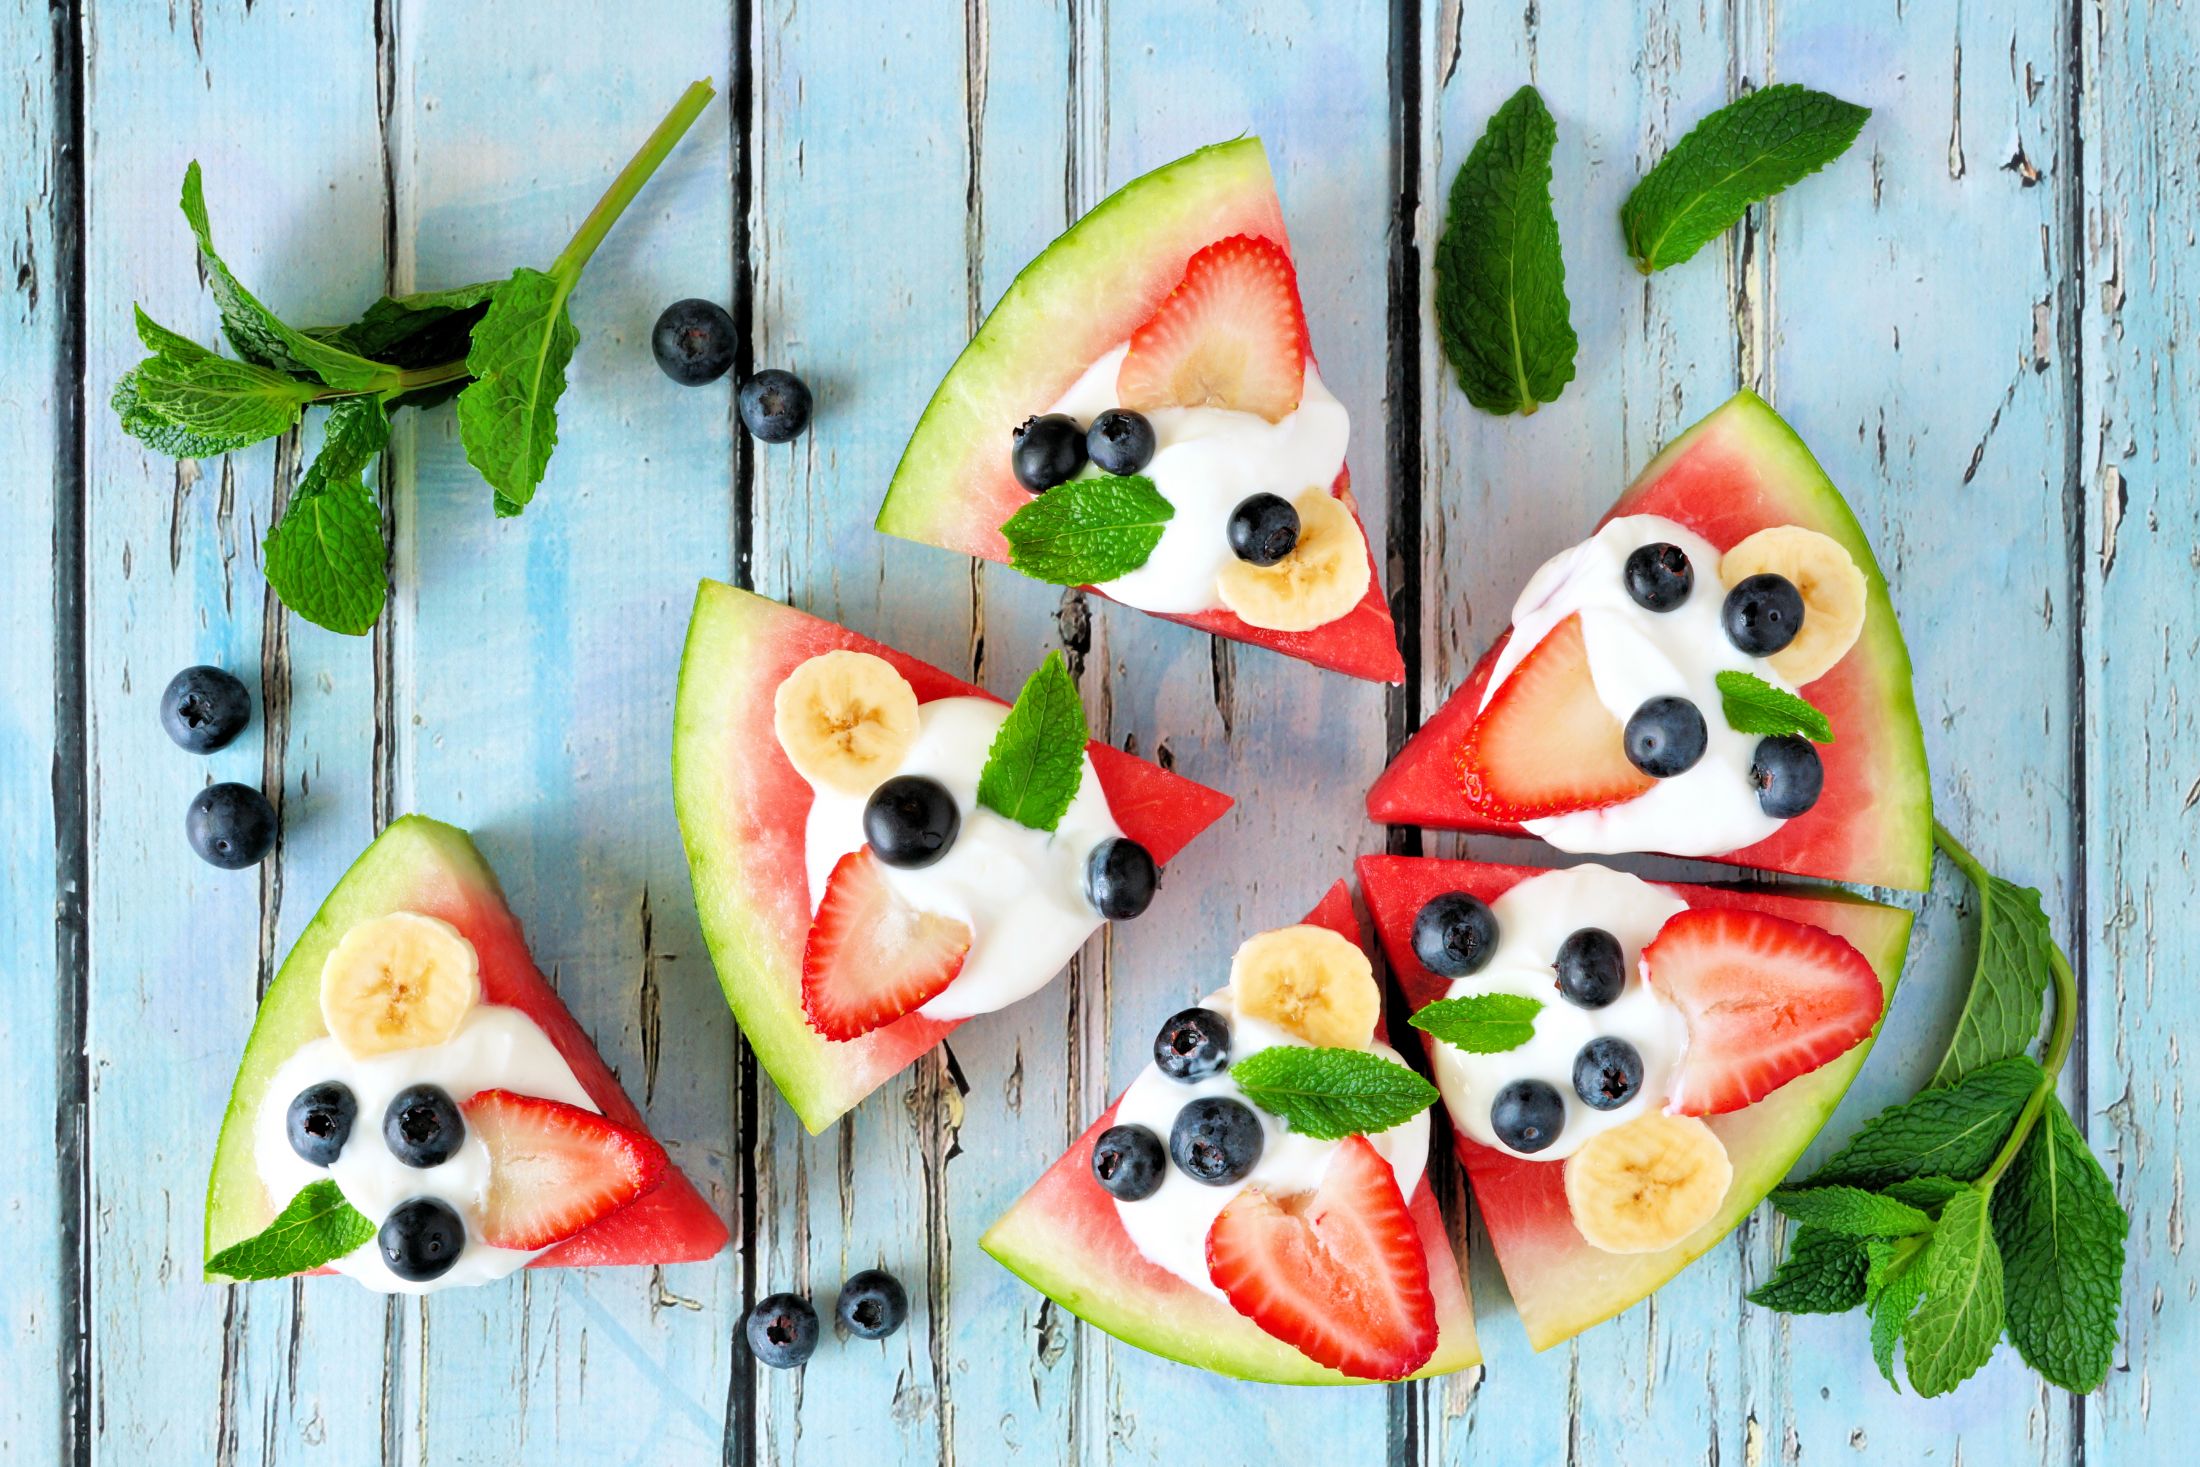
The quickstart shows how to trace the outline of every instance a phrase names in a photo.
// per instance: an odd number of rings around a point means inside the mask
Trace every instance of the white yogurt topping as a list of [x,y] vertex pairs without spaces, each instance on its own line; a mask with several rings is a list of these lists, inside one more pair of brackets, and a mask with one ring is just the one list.
[[[1444,1043],[1433,1047],[1433,1073],[1456,1125],[1481,1144],[1506,1150],[1490,1124],[1490,1107],[1500,1089],[1516,1080],[1535,1079],[1551,1085],[1565,1101],[1565,1120],[1556,1140],[1532,1159],[1561,1161],[1592,1136],[1664,1105],[1686,1046],[1686,1024],[1678,1009],[1649,987],[1640,972],[1640,951],[1686,903],[1666,889],[1627,874],[1591,864],[1545,873],[1520,882],[1490,904],[1500,935],[1488,966],[1450,984],[1445,997],[1509,992],[1541,1001],[1531,1040],[1517,1049],[1497,1054],[1471,1054]],[[1560,946],[1575,930],[1598,927],[1614,935],[1622,949],[1627,983],[1619,999],[1601,1009],[1580,1008],[1558,992],[1554,964]],[[1635,1046],[1644,1064],[1643,1084],[1638,1094],[1616,1109],[1602,1112],[1583,1103],[1573,1085],[1574,1058],[1591,1039],[1606,1036],[1622,1038]]]
[[[907,774],[928,776],[947,788],[961,813],[959,832],[946,854],[924,869],[881,867],[890,886],[916,909],[962,921],[973,931],[973,944],[956,979],[918,1011],[936,1020],[960,1019],[998,1009],[1043,987],[1102,923],[1084,892],[1084,863],[1098,843],[1120,835],[1088,753],[1081,785],[1055,832],[1026,827],[978,804],[975,794],[988,750],[1009,709],[989,699],[953,696],[919,705],[920,735],[900,764],[881,779]],[[866,843],[861,821],[867,799],[815,784],[806,829],[806,861],[813,916],[837,860]]]
[[[1709,739],[1699,763],[1623,804],[1525,821],[1524,828],[1562,850],[1586,853],[1657,851],[1684,856],[1723,855],[1765,839],[1784,822],[1763,812],[1747,772],[1759,738],[1728,726],[1714,678],[1722,670],[1746,671],[1785,691],[1796,691],[1766,660],[1738,650],[1720,622],[1725,590],[1718,573],[1721,554],[1710,542],[1672,520],[1641,514],[1614,519],[1589,539],[1551,558],[1529,579],[1514,608],[1511,634],[1484,693],[1484,708],[1518,663],[1564,618],[1579,612],[1592,678],[1600,701],[1623,726],[1645,700],[1670,694],[1687,698],[1703,713]],[[1682,605],[1664,613],[1647,610],[1631,599],[1624,581],[1625,560],[1636,548],[1661,541],[1681,547],[1693,566],[1693,589]]]
[[[1175,509],[1145,565],[1096,587],[1119,602],[1152,612],[1183,614],[1219,609],[1217,574],[1234,558],[1227,542],[1227,521],[1238,504],[1255,493],[1270,492],[1291,500],[1310,487],[1331,488],[1344,464],[1349,425],[1346,409],[1326,388],[1309,359],[1299,408],[1275,424],[1255,413],[1212,407],[1164,408],[1145,413],[1154,430],[1158,448],[1142,472]],[[1117,380],[1128,342],[1102,355],[1048,411],[1064,413],[1087,425],[1099,414],[1118,405]]]
[[[1114,1201],[1126,1232],[1141,1255],[1214,1298],[1226,1297],[1210,1278],[1206,1260],[1206,1239],[1215,1219],[1232,1198],[1249,1186],[1276,1197],[1310,1192],[1318,1187],[1340,1142],[1312,1138],[1289,1131],[1282,1119],[1255,1108],[1263,1133],[1262,1155],[1246,1179],[1230,1185],[1210,1185],[1196,1181],[1165,1159],[1163,1184],[1152,1195],[1134,1202]],[[1124,1092],[1114,1123],[1144,1125],[1166,1148],[1177,1113],[1191,1100],[1209,1096],[1243,1097],[1227,1070],[1192,1084],[1167,1078],[1150,1062]],[[1390,1166],[1403,1195],[1410,1203],[1427,1163],[1429,1114],[1425,1110],[1388,1131],[1366,1137],[1373,1148]],[[1231,1055],[1240,1058],[1274,1045],[1303,1045],[1306,1041],[1270,1023],[1234,1015],[1227,991],[1201,1001],[1231,1020]],[[1396,1062],[1401,1057],[1389,1046],[1371,1040],[1368,1050]]]
[[[396,1094],[416,1084],[437,1084],[460,1106],[480,1090],[496,1088],[598,1110],[547,1035],[515,1007],[483,1004],[475,1007],[446,1043],[357,1057],[328,1035],[309,1041],[281,1065],[271,1079],[255,1124],[255,1159],[262,1182],[279,1207],[312,1181],[333,1177],[352,1207],[379,1224],[399,1202],[430,1195],[449,1203],[467,1223],[468,1240],[455,1265],[432,1281],[401,1280],[387,1268],[374,1239],[328,1266],[379,1292],[417,1294],[502,1279],[545,1250],[498,1249],[481,1240],[479,1229],[492,1169],[487,1147],[471,1128],[456,1154],[438,1166],[420,1169],[399,1161],[383,1140],[383,1115]],[[287,1140],[287,1111],[292,1098],[310,1085],[331,1080],[343,1082],[357,1101],[357,1114],[345,1146],[332,1166],[323,1169],[299,1157]]]

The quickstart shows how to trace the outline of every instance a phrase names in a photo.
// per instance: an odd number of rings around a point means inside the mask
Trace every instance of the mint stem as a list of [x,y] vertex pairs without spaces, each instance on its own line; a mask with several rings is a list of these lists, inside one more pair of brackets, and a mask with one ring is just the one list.
[[560,277],[570,287],[612,227],[716,94],[707,78],[692,83],[597,202],[547,273]]

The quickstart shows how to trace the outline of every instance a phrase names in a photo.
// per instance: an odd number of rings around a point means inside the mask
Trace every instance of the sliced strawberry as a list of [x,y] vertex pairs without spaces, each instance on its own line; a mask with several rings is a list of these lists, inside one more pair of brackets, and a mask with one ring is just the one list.
[[851,1040],[910,1013],[945,989],[960,971],[973,939],[971,929],[960,921],[920,911],[901,898],[886,881],[884,868],[865,846],[842,857],[831,874],[822,903],[808,933],[803,962],[802,1003],[812,1028],[830,1040]]
[[1400,1379],[1429,1360],[1439,1336],[1424,1247],[1393,1172],[1364,1137],[1352,1136],[1339,1143],[1315,1192],[1277,1198],[1249,1186],[1218,1214],[1206,1238],[1210,1276],[1236,1309],[1267,1332],[1324,1365],[1362,1379]]
[[1123,406],[1144,412],[1163,407],[1213,406],[1251,412],[1276,422],[1294,411],[1301,400],[1309,341],[1293,263],[1282,247],[1260,236],[1235,235],[1210,244],[1191,257],[1182,281],[1152,316],[1134,332],[1118,375],[1117,397]]
[[1620,724],[1597,698],[1578,612],[1559,623],[1520,661],[1469,727],[1457,759],[1467,799],[1477,812],[1490,819],[1514,822],[1616,804],[1643,794],[1655,783],[1626,758]]
[[539,1250],[567,1239],[652,1190],[669,1165],[664,1150],[651,1136],[578,1106],[498,1089],[479,1091],[462,1106],[468,1128],[486,1144],[492,1164],[482,1223],[483,1239],[496,1247]]
[[1645,980],[1680,1009],[1688,1027],[1687,1045],[1668,1106],[1674,1113],[1709,1116],[1742,1108],[1841,1055],[1869,1035],[1881,1016],[1885,996],[1872,966],[1851,943],[1820,928],[1759,912],[1735,909],[1691,909],[1673,916],[1641,954]]

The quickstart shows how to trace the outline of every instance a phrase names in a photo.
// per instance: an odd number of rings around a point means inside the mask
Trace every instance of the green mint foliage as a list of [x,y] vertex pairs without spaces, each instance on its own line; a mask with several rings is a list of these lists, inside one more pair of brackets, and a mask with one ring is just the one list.
[[1870,1337],[1874,1359],[1890,1386],[1900,1389],[1894,1367],[1897,1347],[1922,1295],[1923,1277],[1917,1266],[1927,1242],[1922,1239],[1905,1239],[1893,1244],[1868,1245],[1873,1254],[1866,1287],[1866,1302],[1871,1324]]
[[1973,1178],[1985,1171],[2043,1076],[2039,1066],[2028,1057],[2019,1056],[1976,1070],[1954,1086],[1924,1090],[1910,1101],[1881,1112],[1803,1185],[1811,1187],[1839,1184],[1878,1189],[1908,1178],[1931,1176]]
[[176,459],[193,459],[214,457],[257,440],[251,437],[215,436],[198,433],[181,427],[145,407],[138,393],[137,370],[133,368],[118,378],[110,398],[110,405],[125,432],[156,452]]
[[1174,517],[1174,507],[1145,476],[1102,476],[1073,480],[1050,490],[1017,509],[1002,526],[1012,568],[1048,584],[1075,586],[1110,581],[1144,565],[1161,539],[1164,526]]
[[1795,84],[1768,86],[1734,101],[1703,119],[1642,178],[1622,207],[1620,217],[1628,249],[1644,274],[1687,260],[1739,220],[1749,206],[1796,183],[1841,156],[1855,140],[1871,110]]
[[297,1193],[265,1230],[216,1253],[205,1262],[205,1273],[240,1280],[258,1280],[284,1277],[311,1270],[353,1251],[377,1235],[376,1225],[349,1205],[333,1178],[313,1182]]
[[1729,726],[1742,733],[1759,736],[1801,735],[1818,744],[1833,743],[1834,733],[1826,715],[1798,695],[1789,693],[1750,673],[1737,670],[1721,670],[1714,679],[1722,700],[1723,715]]
[[1772,1277],[1747,1296],[1751,1303],[1789,1313],[1841,1313],[1865,1302],[1869,1258],[1865,1239],[1804,1225],[1793,1232],[1787,1257],[1778,1265]]
[[[501,281],[485,281],[450,289],[379,298],[354,322],[347,326],[312,328],[309,335],[363,355],[371,355],[400,367],[421,367],[464,355],[471,324],[478,319]],[[455,318],[463,318],[463,328],[455,343],[457,349],[428,352],[418,350],[422,337]],[[417,358],[409,361],[400,353],[411,350]]]
[[1024,685],[989,748],[977,790],[979,803],[1024,826],[1050,832],[1057,828],[1082,783],[1088,729],[1078,691],[1059,652],[1050,652]]
[[1890,1182],[1884,1189],[1886,1195],[1935,1216],[1950,1198],[1971,1184],[1947,1176],[1927,1175]]
[[1894,1197],[1851,1186],[1833,1185],[1775,1191],[1769,1199],[1780,1212],[1810,1228],[1856,1238],[1891,1238],[1931,1231],[1934,1220],[1926,1212]]
[[1444,228],[1436,247],[1434,303],[1439,339],[1465,394],[1476,407],[1494,414],[1533,413],[1540,404],[1554,401],[1573,378],[1578,341],[1570,321],[1559,235],[1551,198],[1551,160],[1556,138],[1555,122],[1534,87],[1525,85],[1496,111],[1453,179]]
[[496,513],[507,517],[521,513],[534,494],[557,442],[556,405],[566,386],[566,369],[579,338],[566,304],[572,282],[559,276],[522,267],[497,288],[483,317],[473,329],[465,366],[473,380],[457,397],[457,414],[466,456],[494,490]]
[[2007,1334],[2027,1364],[2052,1383],[2075,1392],[2091,1392],[2106,1380],[2117,1340],[2121,1281],[2129,1221],[2106,1174],[2058,1099],[2049,1095],[2042,1118],[1993,1192],[1993,1229],[2006,1270]]
[[1384,1132],[1427,1109],[1439,1097],[1435,1087],[1408,1067],[1368,1051],[1282,1045],[1265,1048],[1232,1065],[1230,1074],[1250,1103],[1283,1119],[1292,1131],[1320,1140]]
[[363,480],[366,469],[387,444],[388,416],[378,397],[340,399],[328,414],[322,448],[264,543],[264,571],[283,604],[308,620],[343,635],[367,633],[381,613],[386,596],[385,551],[380,505]]
[[1906,1373],[1913,1388],[1926,1397],[1946,1394],[1985,1365],[2000,1338],[2004,1324],[2003,1263],[1990,1231],[1988,1194],[1973,1188],[1950,1197],[1916,1267],[1922,1298],[1901,1332]]
[[2023,1053],[2040,1034],[2044,995],[2051,977],[2050,952],[2054,944],[2039,891],[1997,878],[1957,846],[1948,853],[1973,887],[1978,907],[1978,954],[1971,985],[1951,1043],[1931,1082],[1935,1086],[1950,1084],[1984,1065]]
[[144,360],[130,373],[129,410],[179,429],[199,445],[223,445],[212,451],[223,452],[280,434],[296,424],[314,391],[312,385],[253,363],[207,353],[194,359],[162,354]]
[[1533,1022],[1544,1006],[1540,1001],[1520,995],[1492,993],[1437,1000],[1415,1013],[1409,1021],[1411,1026],[1463,1051],[1480,1054],[1508,1052],[1527,1043],[1533,1035]]

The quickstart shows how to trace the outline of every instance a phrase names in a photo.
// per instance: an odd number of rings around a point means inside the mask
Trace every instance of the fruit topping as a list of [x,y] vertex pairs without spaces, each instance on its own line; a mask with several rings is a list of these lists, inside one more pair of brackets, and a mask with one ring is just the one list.
[[1592,679],[1579,614],[1563,619],[1514,667],[1469,728],[1458,757],[1466,799],[1477,812],[1492,820],[1519,821],[1618,804],[1650,790],[1653,781],[1628,760],[1620,725],[1600,701]]
[[1681,1011],[1689,1036],[1666,1108],[1679,1115],[1720,1114],[1748,1105],[1843,1053],[1868,1036],[1880,1017],[1884,995],[1871,965],[1849,942],[1820,928],[1750,910],[1689,909],[1673,916],[1641,954],[1646,981]]
[[1629,555],[1624,568],[1625,585],[1632,599],[1646,610],[1663,613],[1676,609],[1686,601],[1692,591],[1693,569],[1686,552],[1679,546],[1664,541],[1640,546]]
[[1864,624],[1868,595],[1868,581],[1847,550],[1836,539],[1800,526],[1785,525],[1763,528],[1738,543],[1723,556],[1719,569],[1722,580],[1731,586],[1766,572],[1786,579],[1796,591],[1803,607],[1801,627],[1792,640],[1768,658],[1776,672],[1799,688],[1813,681],[1835,666],[1856,642]]
[[271,804],[257,788],[229,781],[208,786],[195,796],[186,810],[186,837],[194,852],[210,864],[225,869],[242,869],[257,864],[271,852],[277,835],[277,819]]
[[1190,258],[1182,281],[1151,317],[1133,333],[1118,375],[1117,394],[1122,405],[1144,413],[1167,407],[1215,407],[1255,413],[1274,423],[1296,410],[1302,396],[1309,341],[1292,262],[1282,247],[1264,238],[1239,234],[1210,244]]
[[395,1276],[409,1282],[428,1282],[441,1276],[457,1262],[466,1242],[465,1224],[455,1208],[439,1198],[422,1195],[396,1205],[384,1220],[377,1233],[378,1248],[386,1265]]
[[850,1040],[908,1014],[946,989],[961,970],[974,936],[962,921],[918,910],[899,896],[885,880],[885,868],[866,847],[839,859],[807,936],[803,959],[802,1002],[811,1027],[827,1039]]
[[1366,596],[1373,574],[1364,538],[1349,506],[1322,487],[1303,490],[1292,507],[1300,524],[1294,548],[1271,566],[1234,558],[1224,564],[1217,578],[1217,592],[1224,605],[1252,628],[1302,633],[1343,618]]
[[1764,814],[1783,820],[1799,816],[1814,806],[1823,790],[1824,772],[1819,754],[1811,741],[1798,735],[1781,735],[1762,739],[1753,752],[1748,776],[1757,793],[1760,807]]
[[805,1364],[815,1351],[819,1330],[817,1314],[809,1300],[797,1294],[780,1292],[756,1301],[745,1322],[744,1334],[751,1353],[760,1364],[777,1369],[791,1369]]
[[903,1285],[890,1273],[876,1268],[863,1270],[850,1277],[843,1286],[836,1305],[836,1316],[841,1326],[851,1334],[865,1340],[884,1339],[899,1329],[907,1317],[908,1299]]
[[1805,605],[1794,584],[1781,575],[1761,572],[1735,581],[1722,606],[1722,624],[1730,641],[1739,650],[1750,655],[1770,658],[1791,644],[1801,630],[1805,616]]
[[1249,1106],[1228,1097],[1211,1096],[1193,1099],[1180,1110],[1172,1126],[1168,1153],[1178,1167],[1194,1180],[1209,1185],[1229,1185],[1243,1180],[1258,1162],[1264,1148],[1264,1133],[1257,1115]]
[[338,1081],[327,1081],[308,1086],[290,1101],[286,1116],[287,1137],[294,1153],[312,1165],[326,1167],[333,1164],[344,1148],[356,1119],[357,1103],[351,1090]]
[[1500,1141],[1515,1152],[1530,1154],[1546,1149],[1556,1140],[1564,1124],[1565,1114],[1563,1099],[1555,1088],[1541,1080],[1523,1079],[1508,1084],[1498,1091],[1491,1108],[1491,1126]]
[[1488,905],[1470,893],[1456,891],[1439,894],[1423,905],[1415,916],[1411,940],[1416,957],[1432,973],[1451,980],[1470,976],[1485,967],[1496,948],[1499,934],[1496,918]]
[[390,1102],[383,1117],[383,1139],[394,1157],[405,1165],[423,1169],[441,1165],[457,1153],[466,1136],[466,1125],[459,1109],[445,1090],[432,1084],[418,1084],[400,1091]]
[[1029,417],[1012,432],[1011,468],[1018,482],[1033,493],[1042,493],[1072,479],[1083,469],[1087,458],[1087,436],[1074,419],[1065,414],[1053,413]]
[[737,333],[732,317],[715,302],[691,297],[675,302],[661,313],[652,329],[651,346],[656,362],[669,378],[682,385],[699,386],[719,379],[734,365]]
[[891,663],[871,653],[837,649],[804,660],[783,679],[774,693],[774,730],[779,745],[794,768],[806,778],[848,795],[867,795],[905,756],[919,733],[918,703],[913,689]]
[[1146,847],[1127,837],[1115,837],[1100,842],[1087,859],[1084,878],[1087,898],[1102,917],[1112,920],[1134,919],[1147,909],[1158,889],[1159,869]]
[[895,868],[915,869],[932,866],[946,855],[959,832],[960,814],[953,796],[939,781],[922,775],[903,775],[886,780],[868,797],[863,816],[863,830],[876,859]]
[[1695,766],[1702,758],[1708,743],[1708,728],[1700,710],[1688,699],[1672,696],[1660,696],[1645,700],[1627,722],[1623,735],[1623,746],[1628,760],[1641,772],[1658,779],[1675,777]]
[[807,385],[795,375],[782,369],[765,369],[742,381],[737,393],[738,410],[744,425],[752,436],[762,442],[776,444],[792,440],[808,426],[812,411],[812,397]]
[[1601,928],[1581,928],[1570,934],[1561,944],[1554,962],[1557,985],[1563,996],[1579,1007],[1590,1009],[1604,1008],[1620,997],[1626,982],[1625,954],[1615,935]]
[[1364,1137],[1352,1136],[1337,1144],[1317,1190],[1278,1198],[1255,1186],[1240,1192],[1217,1216],[1206,1237],[1209,1275],[1238,1312],[1317,1362],[1364,1379],[1396,1379],[1409,1375],[1428,1360],[1438,1341],[1438,1328],[1425,1251],[1393,1171]]
[[250,693],[240,680],[222,668],[196,664],[177,673],[164,690],[160,705],[161,723],[171,739],[188,753],[205,754],[227,747],[248,724],[251,710]]
[[1096,416],[1086,435],[1086,451],[1093,464],[1109,475],[1133,475],[1141,472],[1152,459],[1157,449],[1156,435],[1151,423],[1143,414],[1126,409],[1113,407]]
[[1229,1064],[1231,1031],[1228,1019],[1216,1010],[1192,1006],[1168,1018],[1157,1034],[1153,1046],[1154,1064],[1165,1077],[1191,1084],[1220,1072]]
[[1301,528],[1298,513],[1289,501],[1276,494],[1263,492],[1249,496],[1234,507],[1225,529],[1229,546],[1236,558],[1253,566],[1270,567],[1284,560],[1297,546]]
[[669,1164],[662,1146],[644,1132],[618,1124],[580,1106],[494,1089],[476,1093],[464,1106],[465,1119],[486,1146],[492,1165],[481,1222],[483,1239],[494,1246],[527,1250],[545,1248],[571,1237],[655,1188]]
[[1163,1183],[1167,1161],[1160,1139],[1149,1129],[1141,1125],[1125,1124],[1109,1128],[1097,1138],[1092,1154],[1092,1174],[1101,1187],[1119,1201],[1138,1201],[1152,1195]]
[[1626,1254],[1659,1252],[1682,1241],[1715,1218],[1732,1180],[1732,1165],[1718,1136],[1700,1119],[1652,1111],[1590,1138],[1564,1163],[1564,1188],[1575,1227],[1590,1244],[1607,1252]]
[[392,912],[352,925],[325,958],[320,977],[320,1013],[329,1032],[350,1055],[363,1056],[443,1044],[457,1032],[476,1002],[479,988],[478,959],[473,945],[452,924],[417,912]]
[[1632,1100],[1641,1090],[1644,1074],[1643,1062],[1636,1047],[1624,1039],[1607,1035],[1591,1039],[1577,1054],[1573,1069],[1573,1083],[1577,1094],[1584,1103],[1597,1110],[1614,1110]]
[[1316,1047],[1362,1048],[1369,1042],[1380,1012],[1380,996],[1369,959],[1359,946],[1329,927],[1301,924],[1255,935],[1238,948],[1231,965],[1230,992],[1238,1015],[1274,1023]]

